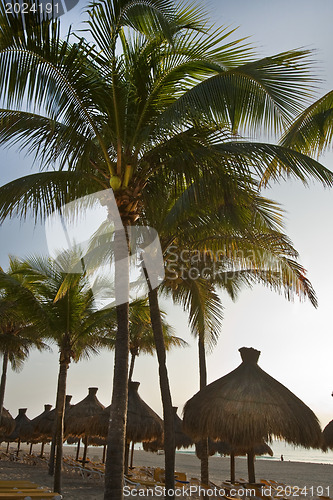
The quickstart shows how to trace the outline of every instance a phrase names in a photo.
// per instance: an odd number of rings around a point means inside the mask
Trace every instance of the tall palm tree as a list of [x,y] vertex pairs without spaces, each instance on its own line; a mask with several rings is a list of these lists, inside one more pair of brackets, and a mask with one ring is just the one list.
[[[7,144],[19,140],[45,167],[55,162],[60,170],[42,172],[16,180],[1,188],[0,218],[16,213],[24,216],[28,208],[42,216],[82,195],[112,186],[124,228],[140,218],[142,194],[154,188],[152,180],[162,173],[172,187],[207,178],[214,171],[230,170],[274,179],[283,174],[294,176],[305,182],[313,176],[328,186],[332,184],[332,174],[315,161],[286,147],[240,140],[240,134],[253,135],[259,130],[266,132],[279,130],[303,109],[309,90],[307,51],[292,51],[257,60],[243,41],[234,41],[226,29],[212,30],[200,9],[174,5],[173,0],[110,0],[95,2],[88,11],[89,42],[82,36],[78,39],[70,35],[63,41],[60,35],[60,21],[43,17],[37,0],[37,9],[7,15],[3,0],[0,9],[0,82],[4,98],[4,107],[1,111],[0,143]],[[128,303],[117,306],[118,328],[114,371],[112,424],[110,428],[106,475],[105,499],[122,497],[126,415],[129,330]],[[174,419],[169,400],[164,406],[165,419]],[[173,487],[173,474],[168,472],[166,476],[167,488]],[[158,328],[159,345],[162,349],[162,331]],[[122,274],[125,281],[129,271],[124,267]],[[158,359],[163,364],[163,354]]]
[[[142,300],[137,300],[131,303],[129,310],[130,334],[130,340],[129,349],[131,358],[130,363],[128,380],[131,381],[133,374],[136,357],[142,354],[148,354],[153,355],[156,350],[152,328],[151,324],[150,311],[149,305],[146,299]],[[161,318],[162,322],[164,343],[166,350],[168,350],[173,347],[184,347],[188,345],[186,341],[179,337],[173,335],[173,329],[166,321],[166,314],[161,310]]]
[[[62,451],[67,372],[71,362],[86,358],[93,354],[97,354],[100,348],[108,344],[107,334],[109,329],[104,323],[104,317],[96,309],[92,292],[85,275],[64,273],[64,264],[61,260],[57,262],[41,257],[33,257],[24,261],[11,261],[11,278],[17,282],[16,292],[22,288],[30,292],[41,311],[43,318],[43,331],[59,348],[59,369],[56,402],[56,418],[54,439],[56,452],[54,476],[54,490],[61,492]],[[50,463],[50,468],[53,473],[53,461],[51,456]],[[71,256],[67,255],[66,260],[66,266]]]
[[[282,212],[276,204],[260,196],[257,190],[246,188],[239,182],[232,190],[232,198],[230,198],[230,179],[220,177],[212,180],[216,188],[205,185],[205,191],[194,185],[176,198],[170,193],[164,193],[162,206],[156,198],[145,204],[144,212],[146,221],[158,228],[166,261],[166,278],[161,289],[189,313],[189,322],[192,332],[198,337],[199,357],[200,389],[207,384],[205,352],[206,346],[211,347],[217,342],[222,320],[222,304],[217,293],[218,288],[224,290],[234,299],[243,286],[251,287],[255,283],[261,283],[276,291],[283,291],[289,300],[295,295],[309,298],[313,305],[317,305],[316,297],[305,271],[295,260],[298,255],[287,237],[282,232]],[[208,484],[208,453],[203,453],[202,466],[202,482]],[[195,203],[190,199],[188,191],[195,191]]]

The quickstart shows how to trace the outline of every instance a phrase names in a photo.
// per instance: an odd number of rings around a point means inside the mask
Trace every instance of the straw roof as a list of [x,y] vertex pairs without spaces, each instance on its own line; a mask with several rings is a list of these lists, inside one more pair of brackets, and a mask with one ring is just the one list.
[[31,439],[30,437],[29,442],[34,443],[42,442],[46,442],[50,439],[49,438],[43,434],[39,432],[38,427],[38,423],[46,416],[51,412],[52,405],[48,404],[44,404],[44,411],[33,419],[31,420],[32,432]]
[[140,384],[139,382],[129,382],[128,389],[128,401],[127,422],[126,435],[128,440],[136,442],[150,441],[156,439],[161,438],[163,434],[163,421],[141,398],[138,393],[138,389]]
[[[43,439],[47,440],[51,440],[53,435],[56,412],[56,408],[52,410],[44,413],[38,421],[34,426],[35,431],[38,435],[43,437]],[[72,406],[70,403],[72,396],[70,395],[66,395],[65,410],[65,416],[68,411]]]
[[84,437],[88,433],[88,429],[90,425],[91,417],[102,413],[105,407],[97,398],[96,395],[98,388],[88,388],[88,395],[81,401],[75,405],[72,406],[65,416],[65,432],[66,436]]
[[235,448],[248,449],[263,441],[270,441],[273,437],[284,439],[290,444],[319,448],[321,439],[321,430],[317,417],[305,404],[290,391],[260,368],[257,363],[260,352],[252,348],[244,348],[239,349],[243,361],[240,366],[230,373],[210,384],[191,398],[184,407],[184,430],[197,440],[207,437],[228,442]]
[[[193,441],[188,435],[183,432],[183,423],[181,419],[177,414],[177,407],[173,407],[174,413],[175,442],[176,448],[177,449],[190,447],[193,443]],[[155,441],[146,442],[142,445],[145,451],[157,452],[160,449],[164,449],[164,444],[163,439],[153,440]]]
[[14,430],[16,425],[15,421],[8,410],[3,407],[1,417],[0,431],[0,435],[6,435],[11,434]]
[[[151,441],[163,437],[163,422],[159,416],[142,400],[138,393],[140,382],[129,382],[128,389],[127,431],[127,440],[137,442]],[[106,437],[108,433],[108,429],[111,404],[99,415],[91,419],[89,427],[89,433],[91,436]]]
[[327,425],[323,431],[323,450],[326,451],[329,449],[332,449],[333,451],[333,420],[331,420],[328,425]]
[[29,438],[32,434],[32,428],[31,421],[26,415],[27,408],[20,408],[18,414],[15,419],[15,428],[13,432],[8,436],[6,436],[6,441],[10,442],[19,441],[24,441],[28,442]]

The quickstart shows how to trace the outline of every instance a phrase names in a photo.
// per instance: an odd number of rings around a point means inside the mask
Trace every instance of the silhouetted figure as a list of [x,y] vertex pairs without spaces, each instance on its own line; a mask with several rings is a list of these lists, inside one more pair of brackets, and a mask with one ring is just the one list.
[[281,460],[283,463],[284,459],[283,454],[281,454]]

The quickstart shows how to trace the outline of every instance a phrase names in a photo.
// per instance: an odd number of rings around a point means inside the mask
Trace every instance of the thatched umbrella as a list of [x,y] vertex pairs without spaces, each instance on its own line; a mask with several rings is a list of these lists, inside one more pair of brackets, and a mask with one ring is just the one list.
[[11,434],[14,431],[15,427],[15,421],[8,410],[3,407],[1,416],[0,431],[0,436],[3,436]]
[[[184,433],[183,428],[183,423],[181,418],[177,415],[177,411],[178,407],[173,407],[174,413],[174,419],[175,439],[175,443],[176,449],[187,448],[194,444],[193,440],[186,434]],[[160,440],[156,440],[148,442],[144,442],[143,445],[144,450],[147,451],[155,452],[164,447],[163,439],[158,439]]]
[[[44,412],[40,416],[39,420],[35,424],[35,432],[45,440],[45,442],[51,441],[53,437],[55,422],[56,412],[56,408],[50,411]],[[72,396],[70,395],[66,395],[65,410],[65,416],[72,405],[70,403]]]
[[254,463],[254,446],[263,441],[269,441],[274,437],[282,439],[294,445],[298,445],[308,448],[320,448],[321,436],[321,430],[317,417],[304,403],[285,387],[261,369],[257,363],[260,352],[252,348],[244,348],[239,349],[243,361],[240,366],[230,373],[210,384],[193,396],[186,404],[184,408],[184,430],[197,440],[209,437],[228,442],[234,448],[247,449],[248,455],[249,483],[255,482]]
[[323,445],[322,447],[325,452],[329,449],[332,449],[333,451],[333,420],[331,420],[328,425],[324,428],[323,433]]
[[18,455],[20,448],[21,441],[25,442],[29,442],[29,438],[32,434],[32,428],[31,421],[26,415],[27,408],[20,408],[18,414],[15,419],[15,426],[14,430],[10,435],[6,437],[6,441],[11,442],[18,442],[17,452],[17,456]]
[[[138,393],[140,383],[130,381],[128,385],[128,399],[127,422],[126,432],[127,444],[125,462],[126,469],[128,462],[129,446],[130,442],[147,442],[162,438],[163,434],[163,421],[141,398]],[[100,414],[91,419],[89,426],[89,435],[107,438],[111,404]]]
[[100,402],[97,398],[96,395],[98,388],[88,388],[88,395],[81,401],[75,405],[72,406],[65,416],[65,435],[68,437],[72,437],[83,438],[84,444],[84,452],[82,462],[85,463],[87,454],[88,442],[88,434],[91,418],[92,417],[102,413],[105,407]]
[[42,444],[41,448],[40,457],[43,457],[45,443],[50,442],[50,438],[39,432],[38,424],[43,418],[47,418],[47,416],[51,411],[52,405],[48,404],[44,405],[44,411],[39,415],[33,419],[31,421],[32,430],[32,434],[30,440],[29,440],[31,444],[30,449],[30,455],[31,453],[33,444],[41,442]]
[[128,385],[128,403],[127,420],[126,433],[127,443],[125,461],[125,470],[128,471],[128,462],[130,441],[132,444],[132,450],[131,467],[132,467],[134,443],[139,442],[147,442],[162,438],[163,434],[163,421],[141,398],[138,393],[138,390],[140,383],[130,381]]

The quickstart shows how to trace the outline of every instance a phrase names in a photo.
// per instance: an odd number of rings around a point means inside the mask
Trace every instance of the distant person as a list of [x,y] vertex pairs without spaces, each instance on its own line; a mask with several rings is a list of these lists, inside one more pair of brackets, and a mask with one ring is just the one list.
[[281,454],[281,460],[283,463],[284,459],[283,454]]

